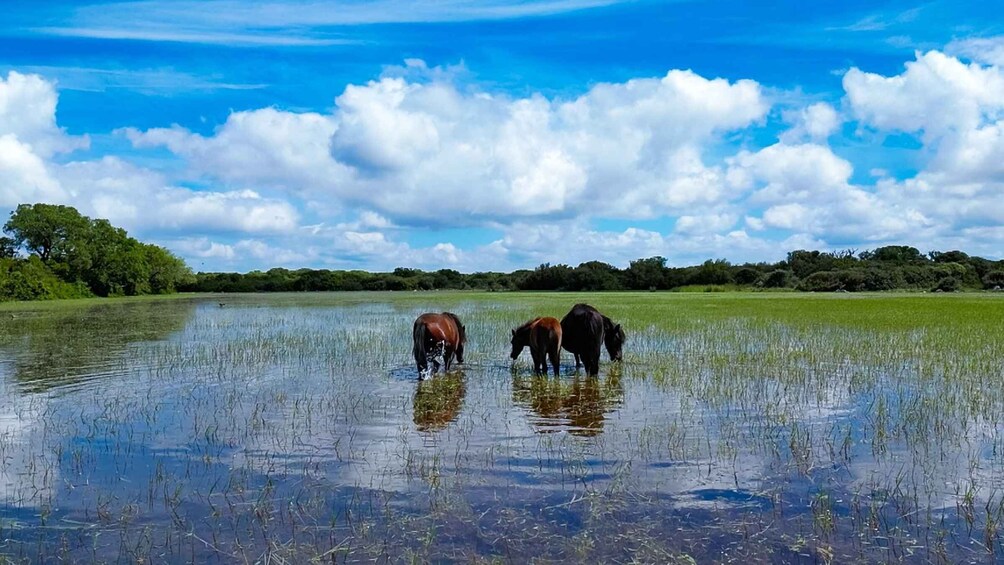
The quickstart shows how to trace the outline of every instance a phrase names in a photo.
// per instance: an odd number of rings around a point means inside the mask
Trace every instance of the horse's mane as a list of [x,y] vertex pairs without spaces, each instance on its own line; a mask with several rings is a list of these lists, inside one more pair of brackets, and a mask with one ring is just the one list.
[[[602,317],[605,332],[613,332],[616,325],[610,318],[605,315],[601,315]],[[626,336],[623,328],[619,328],[617,332],[616,332],[618,336],[622,341],[625,340]]]
[[452,319],[457,327],[459,335],[460,340],[461,344],[466,342],[466,330],[464,326],[457,315],[451,312],[443,312],[443,316],[444,315]]
[[528,321],[515,329],[516,332],[519,333],[530,330],[531,326],[539,319],[535,318]]

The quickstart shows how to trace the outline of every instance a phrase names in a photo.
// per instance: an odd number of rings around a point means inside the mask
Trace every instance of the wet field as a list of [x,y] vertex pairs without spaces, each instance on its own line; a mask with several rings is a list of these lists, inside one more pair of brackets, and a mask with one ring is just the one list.
[[[1004,298],[993,295],[607,294],[342,293],[336,294],[246,295],[0,306],[0,554],[14,561],[385,562],[934,562],[992,562],[1004,556],[1000,532],[1004,515]],[[625,327],[624,363],[610,363],[604,351],[598,378],[576,373],[566,351],[560,377],[533,377],[528,350],[514,365],[508,358],[510,329],[536,315],[562,316],[576,301],[588,301]],[[411,323],[422,311],[456,311],[468,329],[467,364],[419,383],[411,354]]]

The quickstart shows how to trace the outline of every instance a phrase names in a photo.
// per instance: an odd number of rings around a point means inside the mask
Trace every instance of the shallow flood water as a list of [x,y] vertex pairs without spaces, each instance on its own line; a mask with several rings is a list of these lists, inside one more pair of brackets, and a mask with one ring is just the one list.
[[[539,295],[350,293],[205,297],[21,307],[0,314],[0,553],[16,561],[279,561],[592,562],[991,562],[1003,556],[999,530],[1004,513],[1004,370],[1004,344],[993,334],[1004,313],[1004,300],[985,297],[674,296],[661,294]],[[598,378],[576,372],[566,351],[560,377],[533,377],[528,351],[514,365],[509,359],[509,330],[535,315],[561,316],[579,300],[587,300],[624,325],[628,339],[622,364],[603,359]],[[467,364],[419,383],[411,354],[411,322],[423,311],[459,313],[469,332]]]

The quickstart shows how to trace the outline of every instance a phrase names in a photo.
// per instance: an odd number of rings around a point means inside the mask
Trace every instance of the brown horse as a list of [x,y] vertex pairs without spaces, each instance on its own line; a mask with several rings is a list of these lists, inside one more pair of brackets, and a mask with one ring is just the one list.
[[534,365],[534,373],[547,375],[547,359],[550,358],[555,377],[559,375],[560,353],[562,338],[562,330],[560,322],[552,317],[538,317],[512,330],[512,348],[511,357],[514,361],[521,353],[524,347],[529,346]]
[[429,368],[429,361],[432,361],[433,368],[430,374],[438,373],[440,366],[438,359],[441,354],[443,358],[444,370],[448,372],[455,353],[458,363],[463,363],[464,347],[466,340],[465,327],[454,313],[444,312],[439,314],[433,313],[426,313],[419,316],[414,323],[413,330],[413,352],[421,380]]
[[603,315],[592,306],[580,303],[575,305],[561,321],[563,333],[563,347],[574,355],[577,370],[580,365],[580,358],[585,367],[587,375],[598,375],[601,345],[605,345],[611,360],[620,361],[622,357],[622,349],[626,334],[619,324],[614,324],[611,319]]

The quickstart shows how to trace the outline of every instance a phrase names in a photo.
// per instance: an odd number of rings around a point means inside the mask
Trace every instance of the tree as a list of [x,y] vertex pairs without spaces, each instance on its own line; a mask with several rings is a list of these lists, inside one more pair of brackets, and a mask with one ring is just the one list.
[[4,227],[4,231],[11,235],[16,247],[23,247],[31,253],[38,255],[43,262],[63,261],[80,246],[89,229],[89,221],[74,208],[68,206],[44,204],[22,204],[17,207]]
[[666,280],[666,258],[659,256],[656,256],[645,259],[640,259],[630,262],[629,268],[625,272],[630,288],[638,290],[659,289],[664,289],[667,287]]
[[766,288],[782,288],[792,286],[794,279],[794,274],[789,270],[778,269],[767,274],[763,281],[763,286]]
[[619,276],[620,271],[616,267],[600,261],[589,261],[581,264],[573,270],[570,276],[569,285],[569,290],[592,291],[603,291],[618,290],[622,288]]
[[17,245],[14,239],[7,237],[0,237],[0,259],[5,258],[13,258],[17,256]]
[[190,268],[179,258],[163,247],[149,244],[141,244],[149,270],[149,291],[156,294],[172,293],[185,286],[193,284],[195,280]]
[[717,260],[707,260],[695,271],[691,277],[690,284],[701,284],[722,285],[734,282],[731,271],[731,266],[729,262],[723,259]]
[[740,285],[753,285],[759,280],[761,275],[760,272],[753,268],[749,267],[744,267],[735,272],[734,278],[735,282]]
[[1004,270],[995,270],[987,273],[982,280],[984,287],[988,289],[1000,288],[1004,288]]
[[927,258],[916,248],[909,246],[885,246],[876,249],[870,252],[866,251],[861,253],[860,258],[866,261],[883,261],[901,265],[910,264],[918,264],[927,262]]

